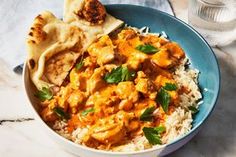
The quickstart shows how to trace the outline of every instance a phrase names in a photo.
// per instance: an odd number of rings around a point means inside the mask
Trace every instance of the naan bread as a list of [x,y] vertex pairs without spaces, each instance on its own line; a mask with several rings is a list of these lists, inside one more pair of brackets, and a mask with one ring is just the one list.
[[92,34],[97,36],[98,37],[108,34],[119,27],[124,23],[120,20],[106,13],[105,7],[97,0],[65,0],[64,3],[64,9],[63,20],[68,23],[72,23],[76,25],[89,35]]
[[64,21],[59,20],[51,13],[46,11],[36,17],[30,30],[27,41],[28,57],[28,64],[30,71],[30,75],[32,80],[35,85],[39,90],[43,87],[61,86],[66,77],[78,58],[80,57],[95,40],[104,35],[108,34],[122,25],[123,21],[117,19],[106,13],[104,6],[97,0],[65,0],[64,13]]
[[67,75],[69,71],[75,63],[77,58],[81,55],[84,50],[82,46],[84,41],[84,35],[83,31],[76,26],[68,24],[62,21],[57,19],[52,13],[46,11],[37,16],[34,21],[27,39],[28,60],[28,64],[30,72],[31,79],[38,89],[46,86],[50,87],[55,85],[60,86]]

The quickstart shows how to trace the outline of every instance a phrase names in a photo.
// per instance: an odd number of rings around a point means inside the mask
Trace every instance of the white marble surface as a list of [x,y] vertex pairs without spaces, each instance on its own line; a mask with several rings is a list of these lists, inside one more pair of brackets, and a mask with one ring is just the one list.
[[[45,0],[1,0],[0,7],[0,17],[1,21],[0,26],[0,109],[0,157],[16,157],[20,156],[29,157],[49,157],[53,156],[60,157],[74,157],[72,155],[59,148],[42,132],[36,121],[31,118],[33,118],[32,113],[23,95],[23,88],[21,84],[22,80],[21,76],[17,75],[12,72],[12,67],[23,61],[26,55],[25,52],[24,43],[25,35],[33,17],[43,10],[50,10],[58,16],[61,16],[62,6],[62,0],[53,0],[49,1]],[[216,108],[197,136],[181,149],[168,156],[171,157],[236,157],[236,95],[236,42],[226,47],[218,47],[214,48],[220,63],[222,78],[222,83],[220,96]],[[175,13],[178,17],[186,21],[187,19],[187,0],[169,0],[172,2]]]

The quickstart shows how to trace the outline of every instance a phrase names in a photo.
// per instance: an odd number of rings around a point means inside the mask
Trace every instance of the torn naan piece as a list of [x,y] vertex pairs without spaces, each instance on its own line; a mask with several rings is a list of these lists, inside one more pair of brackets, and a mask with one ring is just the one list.
[[33,25],[28,36],[27,43],[27,48],[29,53],[28,58],[28,67],[29,65],[31,79],[35,85],[39,90],[46,86],[46,87],[61,86],[69,72],[74,65],[76,61],[87,49],[92,43],[100,37],[104,35],[108,34],[122,25],[123,21],[117,19],[106,13],[104,6],[97,0],[65,0],[65,6],[64,21],[57,19],[52,13],[48,12],[44,12],[35,18]]
[[87,42],[83,39],[85,38],[83,32],[78,26],[70,25],[56,18],[51,12],[45,11],[39,15],[35,18],[32,26],[28,35],[27,41],[28,59],[28,66],[30,71],[30,75],[31,79],[35,85],[39,90],[43,87],[60,86],[63,82],[68,73],[75,63],[77,58],[80,56],[85,49],[83,49],[84,42]]
[[110,33],[120,27],[124,22],[106,13],[105,7],[97,0],[65,0],[64,3],[64,9],[63,20],[68,23],[72,23],[82,29],[85,33],[87,38],[91,38],[92,41],[94,37],[98,38],[104,35],[106,35]]

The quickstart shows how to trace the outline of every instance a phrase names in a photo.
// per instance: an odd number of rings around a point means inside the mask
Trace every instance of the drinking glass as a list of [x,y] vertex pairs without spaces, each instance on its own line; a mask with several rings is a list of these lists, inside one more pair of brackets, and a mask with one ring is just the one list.
[[188,21],[190,25],[191,25],[199,31],[208,41],[211,45],[226,45],[232,42],[236,39],[236,0],[189,0],[188,17]]

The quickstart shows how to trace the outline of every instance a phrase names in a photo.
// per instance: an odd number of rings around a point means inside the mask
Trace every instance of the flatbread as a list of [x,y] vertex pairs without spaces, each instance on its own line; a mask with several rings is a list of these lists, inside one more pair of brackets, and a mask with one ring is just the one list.
[[[62,21],[57,19],[51,12],[45,11],[39,15],[35,18],[29,34],[28,33],[27,44],[26,42],[28,53],[28,65],[30,72],[31,79],[38,89],[46,86],[50,87],[55,85],[60,86],[70,70],[76,61],[77,58],[81,55],[84,50],[82,48],[84,37],[83,31],[77,27],[66,23]],[[60,70],[62,66],[65,69]],[[53,63],[53,69],[51,68]]]
[[[43,12],[35,18],[32,26],[28,35],[27,41],[28,57],[28,65],[30,72],[31,79],[37,88],[40,90],[44,87],[61,86],[66,77],[78,58],[80,57],[95,40],[104,35],[108,34],[122,25],[123,21],[115,18],[108,14],[104,18],[100,18],[99,22],[97,23],[92,22],[80,17],[75,14],[80,11],[84,11],[86,15],[86,11],[90,12],[90,10],[83,10],[85,5],[88,1],[97,3],[97,0],[65,0],[64,13],[64,21],[59,20],[51,13],[47,11]],[[101,4],[98,6],[103,7]]]
[[[108,34],[121,26],[124,22],[106,13],[106,15],[103,22],[99,21],[96,21],[99,23],[93,23],[89,21],[87,21],[88,19],[78,16],[78,12],[82,12],[85,7],[87,3],[94,4],[90,6],[92,7],[90,8],[85,8],[88,10],[85,10],[91,14],[91,16],[94,15],[98,17],[102,9],[101,3],[97,0],[65,0],[64,2],[64,6],[63,21],[68,22],[66,23],[71,23],[77,26],[85,32],[87,38],[89,38],[93,41],[95,40],[91,38],[98,38],[104,35]],[[98,12],[95,11],[97,10]]]

